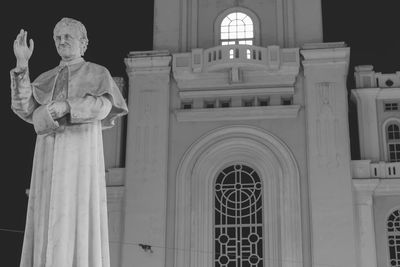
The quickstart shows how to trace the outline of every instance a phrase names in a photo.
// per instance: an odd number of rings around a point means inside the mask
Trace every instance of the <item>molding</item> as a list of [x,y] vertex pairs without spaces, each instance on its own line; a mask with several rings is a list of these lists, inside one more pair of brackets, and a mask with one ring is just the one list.
[[210,89],[227,89],[240,88],[275,87],[280,86],[285,87],[289,87],[293,86],[296,80],[297,73],[276,73],[274,74],[267,71],[243,71],[242,76],[245,82],[236,84],[230,83],[229,72],[224,72],[196,73],[174,73],[174,77],[177,83],[179,90],[190,90],[197,89],[201,90]]
[[298,167],[294,157],[288,147],[276,137],[269,133],[255,127],[238,125],[216,129],[200,138],[187,150],[182,159],[177,170],[175,243],[175,267],[213,266],[213,253],[204,253],[204,251],[213,251],[213,238],[210,234],[213,230],[213,218],[212,214],[213,206],[213,185],[215,176],[225,167],[237,162],[247,164],[256,170],[262,179],[264,186],[263,201],[264,209],[264,226],[265,236],[263,257],[266,266],[274,266],[277,260],[281,262],[290,262],[290,266],[303,267],[299,177]]
[[213,121],[222,121],[245,120],[270,119],[296,118],[298,114],[301,107],[300,105],[292,105],[288,106],[276,106],[254,107],[239,107],[225,108],[203,109],[180,110],[176,110],[175,113],[176,117],[179,122],[190,122]]
[[[380,100],[384,100],[391,99],[400,98],[400,88],[379,88],[377,94],[376,98]],[[366,89],[360,89],[360,91],[364,90]]]
[[257,96],[261,95],[261,96],[277,94],[280,95],[294,95],[294,87],[283,87],[261,88],[254,88],[242,89],[243,87],[238,88],[240,89],[230,89],[208,90],[189,90],[191,91],[184,90],[179,91],[179,98],[184,99],[190,98],[191,99],[195,98],[216,97],[223,97],[246,96]]
[[400,179],[380,179],[380,181],[374,192],[375,197],[376,196],[393,195],[400,195]]
[[[346,76],[348,72],[348,67],[350,52],[350,47],[338,47],[337,43],[333,43],[331,48],[326,48],[331,43],[322,43],[320,44],[309,44],[307,47],[307,43],[300,51],[301,56],[302,55],[304,59],[303,59],[302,63],[305,68],[313,66],[324,65],[332,65],[345,64],[346,66],[344,73]],[[314,49],[308,49],[309,47],[317,47]],[[306,47],[307,49],[303,48]]]
[[371,195],[372,195],[374,191],[377,187],[380,182],[380,179],[352,179],[354,190],[357,193],[367,193]]
[[361,179],[353,178],[352,180],[354,187],[356,193],[369,193],[373,196],[400,195],[400,178],[390,179],[373,179],[375,178],[367,179]]
[[129,76],[137,74],[143,74],[156,72],[163,73],[169,73],[171,68],[170,66],[172,57],[167,50],[162,50],[160,51],[149,51],[131,52],[128,54],[128,58],[125,58],[124,61],[127,68],[127,73]]

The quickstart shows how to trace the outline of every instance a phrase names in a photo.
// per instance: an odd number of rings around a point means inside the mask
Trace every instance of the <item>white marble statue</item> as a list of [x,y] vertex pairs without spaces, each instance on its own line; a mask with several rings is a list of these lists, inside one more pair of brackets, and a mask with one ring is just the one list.
[[20,267],[110,267],[105,176],[102,140],[102,129],[113,126],[115,118],[127,114],[127,106],[108,70],[102,66],[85,61],[82,57],[86,49],[88,42],[86,30],[83,24],[76,20],[64,17],[54,28],[54,41],[61,60],[59,66],[42,74],[33,82],[29,81],[28,62],[35,46],[32,40],[27,45],[27,31],[21,30],[14,43],[14,51],[17,62],[16,68],[11,71],[12,110],[20,117],[33,125],[37,135],[28,205],[26,226]]

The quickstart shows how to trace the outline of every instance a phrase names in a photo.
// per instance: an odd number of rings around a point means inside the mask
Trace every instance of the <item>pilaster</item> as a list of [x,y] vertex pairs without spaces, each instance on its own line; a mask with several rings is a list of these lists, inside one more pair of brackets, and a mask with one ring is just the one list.
[[353,202],[350,161],[350,153],[346,80],[349,58],[349,49],[343,43],[306,44],[300,52],[303,56],[305,101],[305,109],[307,128],[307,145],[309,186],[311,217],[311,226],[312,266],[328,265],[352,267],[356,266]]
[[366,159],[374,161],[380,161],[380,149],[379,142],[378,125],[377,110],[377,106],[376,102],[377,96],[380,90],[379,88],[363,88],[361,89],[353,89],[351,92],[352,99],[357,102],[357,108],[359,135],[360,149],[361,159]]
[[165,263],[165,238],[166,216],[166,194],[169,114],[169,90],[171,57],[167,51],[148,51],[146,52],[131,52],[125,62],[129,79],[129,112],[127,127],[127,137],[125,191],[125,211],[122,256],[122,267],[145,266],[163,267]]
[[353,179],[353,183],[355,196],[355,219],[357,227],[356,226],[357,246],[357,266],[370,267],[377,267],[377,262],[375,240],[374,218],[373,211],[373,195],[375,190],[379,183],[379,179]]

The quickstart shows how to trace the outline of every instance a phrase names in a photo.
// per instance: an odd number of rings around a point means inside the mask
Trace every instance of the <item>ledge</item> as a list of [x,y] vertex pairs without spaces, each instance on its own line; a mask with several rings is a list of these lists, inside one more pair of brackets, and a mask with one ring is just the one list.
[[275,94],[282,95],[294,95],[294,87],[274,87],[272,88],[260,88],[238,89],[227,89],[205,90],[182,90],[178,93],[181,99],[194,98],[217,97],[224,97],[245,96],[249,95],[254,96],[263,95],[261,96],[267,95],[271,95]]
[[277,106],[255,107],[245,107],[202,109],[180,110],[175,111],[176,118],[180,122],[188,122],[211,121],[221,121],[244,120],[272,119],[292,118],[296,118],[300,109],[301,105],[292,105],[288,106]]
[[352,160],[351,163],[351,167],[352,175],[353,179],[379,178],[384,178],[389,179],[396,178],[400,178],[400,162],[382,162],[372,163],[371,160]]
[[140,51],[138,52],[130,52],[127,58],[123,59],[127,68],[128,75],[132,73],[138,73],[161,72],[170,72],[170,65],[172,58],[168,51]]

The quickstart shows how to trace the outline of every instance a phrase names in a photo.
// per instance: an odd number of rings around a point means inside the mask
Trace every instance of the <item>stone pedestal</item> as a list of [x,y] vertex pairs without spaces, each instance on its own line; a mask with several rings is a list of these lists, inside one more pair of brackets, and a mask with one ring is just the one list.
[[151,51],[147,52],[130,53],[125,61],[129,78],[129,113],[127,125],[126,171],[125,182],[125,211],[121,266],[126,267],[140,267],[144,266],[161,267],[165,265],[165,238],[166,216],[166,195],[168,140],[170,63],[171,57],[167,51]]
[[303,57],[306,123],[307,123],[307,146],[311,222],[311,248],[312,266],[341,266],[352,267],[356,266],[354,222],[352,187],[350,160],[350,152],[348,122],[348,107],[346,81],[350,51],[344,44],[336,43],[331,47],[327,44],[312,44],[305,46],[301,53]]

